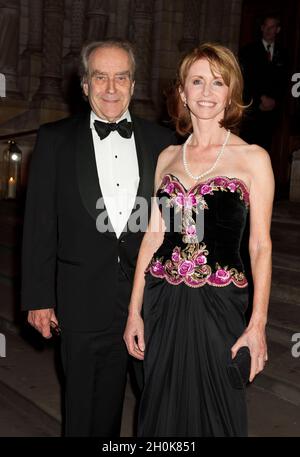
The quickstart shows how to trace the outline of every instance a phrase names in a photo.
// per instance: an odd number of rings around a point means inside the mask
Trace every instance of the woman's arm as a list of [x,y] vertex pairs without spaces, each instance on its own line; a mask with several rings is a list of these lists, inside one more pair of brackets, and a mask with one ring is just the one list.
[[[145,347],[144,338],[144,327],[141,315],[145,283],[145,271],[153,255],[163,242],[165,227],[158,205],[154,197],[152,201],[151,215],[147,230],[143,238],[140,248],[135,271],[133,286],[130,302],[127,322],[124,334],[124,338],[129,354],[141,360],[144,358],[144,351]],[[160,156],[158,160],[155,176],[155,185],[154,183],[155,194],[161,182],[161,171],[164,155],[164,151]]]
[[254,287],[253,308],[251,317],[248,326],[245,331],[232,348],[232,356],[234,358],[238,349],[242,346],[248,346],[251,354],[251,366],[250,381],[252,381],[257,374],[263,370],[264,365],[268,358],[265,331],[266,325],[271,283],[271,265],[272,247],[270,235],[270,230],[274,191],[274,179],[270,159],[268,153],[260,147],[252,147],[250,152],[249,167],[251,175],[250,198],[250,227],[249,250]]

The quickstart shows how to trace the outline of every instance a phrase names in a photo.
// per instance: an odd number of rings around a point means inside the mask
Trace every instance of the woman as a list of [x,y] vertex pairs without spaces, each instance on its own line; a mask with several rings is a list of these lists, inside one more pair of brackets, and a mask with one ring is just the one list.
[[[268,153],[260,147],[248,144],[231,132],[241,118],[244,107],[242,103],[242,76],[235,57],[230,50],[220,45],[207,43],[190,52],[181,62],[176,89],[175,118],[178,134],[192,133],[183,146],[171,146],[160,154],[156,170],[155,189],[160,201],[153,204],[151,219],[140,249],[124,338],[129,352],[133,356],[144,361],[145,384],[140,407],[138,432],[140,436],[247,436],[247,414],[244,388],[238,389],[231,384],[227,367],[241,347],[248,346],[251,356],[250,382],[263,370],[267,357],[265,330],[271,278],[271,252],[270,227],[274,187],[274,181]],[[250,211],[250,230],[249,249],[254,286],[253,309],[249,323],[246,328],[244,315],[248,302],[248,285],[239,251],[248,210]],[[143,304],[145,331],[141,314]],[[178,215],[182,216],[178,231]],[[204,230],[203,239],[198,226]],[[205,223],[201,227],[201,215]]]

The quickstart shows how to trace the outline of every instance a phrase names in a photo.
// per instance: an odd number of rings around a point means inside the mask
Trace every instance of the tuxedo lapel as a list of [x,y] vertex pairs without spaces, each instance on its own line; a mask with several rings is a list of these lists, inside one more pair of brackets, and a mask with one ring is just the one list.
[[145,136],[145,133],[139,119],[132,115],[131,116],[133,124],[133,129],[136,149],[139,169],[139,174],[140,178],[137,193],[136,199],[130,216],[125,227],[123,232],[121,234],[120,238],[124,237],[128,232],[128,224],[130,227],[130,220],[133,219],[133,215],[135,208],[139,210],[139,206],[136,207],[137,202],[137,198],[143,197],[147,201],[149,206],[150,202],[149,199],[152,195],[154,179],[154,170],[155,166],[152,152],[148,143],[144,140]]
[[[102,211],[107,211],[106,207],[99,209],[96,208],[96,204],[99,198],[103,198],[98,176],[92,133],[90,126],[90,114],[88,113],[81,121],[78,125],[76,147],[76,153],[77,177],[81,198],[84,206],[88,212],[95,221]],[[109,229],[104,234],[110,237],[116,237],[114,230],[108,216],[106,222]]]

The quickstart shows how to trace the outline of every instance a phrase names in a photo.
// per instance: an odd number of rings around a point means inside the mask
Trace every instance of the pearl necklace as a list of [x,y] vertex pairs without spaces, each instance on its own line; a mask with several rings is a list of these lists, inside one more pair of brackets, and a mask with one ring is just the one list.
[[224,152],[225,147],[229,139],[230,134],[230,130],[228,130],[227,133],[225,140],[222,146],[220,151],[217,156],[216,160],[212,167],[205,172],[201,174],[196,176],[192,174],[188,167],[188,166],[186,158],[186,147],[189,143],[191,141],[192,135],[192,133],[183,145],[182,150],[183,154],[182,156],[184,169],[187,175],[194,180],[197,181],[207,175],[211,173],[216,167],[220,159]]

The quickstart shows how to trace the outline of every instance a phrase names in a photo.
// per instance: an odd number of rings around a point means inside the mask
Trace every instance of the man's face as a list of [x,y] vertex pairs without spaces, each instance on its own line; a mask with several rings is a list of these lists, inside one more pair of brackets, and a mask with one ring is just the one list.
[[118,48],[113,47],[109,48],[100,48],[93,51],[90,55],[88,61],[88,76],[86,80],[83,84],[83,88],[84,94],[88,97],[91,108],[95,112],[97,116],[110,122],[114,122],[119,119],[128,108],[134,89],[134,82],[132,79],[132,68],[130,59],[128,54],[125,50]]
[[280,26],[278,25],[278,21],[274,18],[267,18],[261,27],[262,34],[262,38],[267,42],[272,44],[275,40],[276,36],[279,32],[280,30]]

